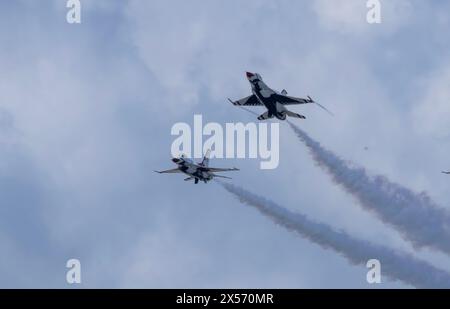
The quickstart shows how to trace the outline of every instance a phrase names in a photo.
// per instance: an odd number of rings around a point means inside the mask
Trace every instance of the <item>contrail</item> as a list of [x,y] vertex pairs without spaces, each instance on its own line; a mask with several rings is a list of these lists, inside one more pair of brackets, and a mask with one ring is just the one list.
[[428,247],[450,254],[450,213],[439,206],[425,193],[418,194],[407,188],[392,182],[384,176],[378,175],[372,176],[368,174],[365,168],[356,166],[340,158],[332,152],[323,148],[320,144],[311,138],[303,131],[289,121],[291,127],[299,138],[308,148],[315,162],[330,175],[333,181],[344,189],[359,201],[362,208],[373,213],[383,222],[398,230],[403,238],[411,243],[415,248]]
[[243,203],[253,207],[279,225],[306,238],[312,242],[317,244],[323,248],[333,250],[341,255],[354,265],[366,265],[367,261],[371,259],[378,259],[381,264],[381,274],[395,280],[399,280],[417,288],[446,288],[450,287],[450,274],[437,268],[406,253],[403,253],[392,249],[355,238],[342,231],[337,231],[325,224],[312,221],[302,214],[292,212],[274,203],[236,186],[218,181],[227,191],[234,195]]

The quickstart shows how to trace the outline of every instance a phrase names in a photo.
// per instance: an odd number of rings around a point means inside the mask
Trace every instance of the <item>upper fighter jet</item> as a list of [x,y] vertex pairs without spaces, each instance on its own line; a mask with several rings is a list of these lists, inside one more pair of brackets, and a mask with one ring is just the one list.
[[189,176],[185,181],[195,180],[195,185],[200,181],[206,183],[211,180],[215,177],[231,179],[230,177],[223,176],[214,174],[214,172],[237,171],[240,169],[234,168],[215,168],[209,167],[209,157],[210,151],[208,150],[201,163],[196,164],[193,160],[187,158],[183,155],[179,158],[173,158],[172,161],[179,166],[176,168],[170,170],[162,171],[154,171],[161,174],[164,173],[183,173]]
[[[252,95],[236,101],[229,100],[233,105],[242,106],[265,106],[268,110],[257,118],[260,120],[264,120],[275,117],[281,120],[285,120],[287,116],[305,119],[305,116],[287,110],[285,106],[299,104],[317,103],[308,96],[307,99],[288,96],[286,89],[279,93],[273,90],[266,85],[259,74],[247,72],[246,74],[252,88]],[[325,109],[321,104],[320,106]]]

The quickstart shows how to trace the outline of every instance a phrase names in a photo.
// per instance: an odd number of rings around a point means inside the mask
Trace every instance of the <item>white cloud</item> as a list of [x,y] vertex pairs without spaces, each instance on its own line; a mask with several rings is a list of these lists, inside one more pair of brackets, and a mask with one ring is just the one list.
[[330,1],[326,0],[315,0],[313,6],[314,10],[319,18],[320,22],[327,28],[331,30],[344,31],[360,31],[366,27],[366,14],[367,10],[365,5],[365,1],[339,0]]
[[[166,96],[164,102],[173,112],[180,114],[199,104],[203,104],[205,99],[221,100],[226,104],[226,97],[238,92],[248,91],[245,76],[245,71],[259,70],[276,61],[278,53],[284,52],[283,45],[290,41],[297,42],[302,38],[295,35],[301,28],[300,22],[294,16],[300,13],[305,4],[284,5],[258,1],[206,1],[172,1],[170,6],[164,1],[143,2],[134,0],[130,2],[127,11],[127,16],[130,22],[131,35],[140,55],[147,67],[155,76],[166,90]],[[281,26],[281,21],[286,21],[286,25]],[[288,33],[294,34],[291,38]],[[239,82],[230,83],[231,80]]]
[[430,137],[437,137],[442,138],[450,136],[450,65],[446,65],[438,68],[435,72],[432,73],[422,85],[425,86],[425,91],[424,96],[418,99],[413,108],[412,113],[412,119],[418,134]]
[[[16,10],[30,13],[25,23],[11,27],[12,20],[0,19],[1,30],[6,42],[0,49],[2,72],[0,76],[0,139],[19,144],[41,173],[36,178],[50,191],[42,191],[48,204],[35,206],[57,247],[82,255],[90,287],[117,286],[159,286],[154,277],[161,278],[161,285],[170,286],[177,274],[166,270],[171,267],[180,272],[199,261],[209,263],[206,268],[186,271],[177,283],[197,285],[207,282],[219,287],[225,284],[298,286],[364,286],[357,271],[334,255],[326,255],[276,229],[254,213],[243,209],[211,184],[207,186],[188,186],[181,178],[153,176],[152,169],[169,167],[170,126],[174,121],[192,121],[192,110],[200,110],[216,121],[248,121],[254,118],[228,105],[225,99],[248,95],[250,89],[244,75],[245,70],[257,71],[276,89],[286,88],[291,95],[310,95],[337,113],[334,119],[312,106],[293,107],[309,116],[301,125],[316,138],[345,157],[362,159],[370,168],[393,174],[402,182],[415,181],[415,169],[402,170],[398,163],[406,161],[402,155],[416,141],[403,124],[404,117],[387,93],[386,85],[393,82],[388,76],[378,77],[374,71],[376,64],[389,71],[381,61],[367,58],[367,50],[386,51],[383,45],[371,44],[361,45],[360,36],[350,36],[347,42],[318,26],[309,1],[123,1],[124,11],[110,1],[90,0],[85,2],[83,24],[68,28],[64,21],[65,7],[58,1],[53,9],[28,1],[36,10]],[[282,131],[282,160],[279,170],[263,173],[246,161],[237,162],[242,171],[232,181],[251,183],[253,189],[264,190],[269,182],[277,200],[365,237],[401,246],[395,234],[355,207],[351,199],[332,185],[314,166],[291,132]],[[320,24],[330,30],[358,33],[360,16],[353,16],[355,2],[348,2],[342,12],[320,11]],[[314,4],[326,10],[335,7],[333,0]],[[212,275],[207,271],[226,264],[223,273]],[[401,27],[391,25],[386,11],[386,28],[401,31]],[[170,219],[161,221],[157,214],[168,211]],[[3,234],[14,244],[17,233]],[[8,167],[2,151],[0,167]],[[114,283],[102,281],[101,275],[113,279]],[[370,151],[358,151],[368,144]],[[211,203],[199,203],[198,196]],[[9,15],[2,7],[0,15]]]

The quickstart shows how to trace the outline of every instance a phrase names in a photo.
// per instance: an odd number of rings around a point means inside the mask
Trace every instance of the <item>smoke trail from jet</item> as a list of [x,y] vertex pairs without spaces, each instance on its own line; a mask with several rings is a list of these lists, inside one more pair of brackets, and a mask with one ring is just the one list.
[[366,265],[367,261],[371,259],[378,259],[381,264],[381,274],[392,279],[401,281],[417,288],[441,288],[450,287],[450,274],[437,268],[406,253],[402,253],[398,251],[362,240],[354,238],[343,231],[337,231],[325,224],[312,221],[302,214],[292,212],[274,203],[236,186],[218,181],[226,190],[238,198],[242,204],[246,204],[253,207],[279,225],[290,231],[295,232],[300,235],[325,249],[330,249],[338,253],[347,259],[351,263],[357,265]]
[[450,214],[431,200],[429,196],[424,193],[418,194],[407,188],[392,182],[384,176],[379,175],[373,176],[369,175],[364,167],[356,167],[352,164],[343,160],[330,151],[325,149],[317,142],[311,138],[303,131],[289,121],[291,127],[299,138],[308,148],[315,162],[330,175],[333,181],[342,187],[356,199],[364,209],[374,213],[381,221],[397,229],[405,240],[410,241],[415,248],[427,247],[440,250],[450,255]]

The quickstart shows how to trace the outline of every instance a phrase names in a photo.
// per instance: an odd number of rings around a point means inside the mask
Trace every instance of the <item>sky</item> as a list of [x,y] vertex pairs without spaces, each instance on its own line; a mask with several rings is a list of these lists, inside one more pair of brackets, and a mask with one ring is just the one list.
[[[258,72],[269,86],[296,96],[310,95],[335,113],[333,118],[313,105],[290,108],[308,117],[295,123],[336,154],[417,192],[425,192],[440,206],[450,210],[449,178],[440,171],[450,169],[450,69],[449,2],[412,0],[382,1],[382,24],[367,24],[366,0],[194,1],[82,0],[81,24],[67,24],[66,0],[0,0],[0,227],[0,288],[411,288],[406,284],[383,277],[380,285],[369,285],[366,280],[367,267],[349,264],[341,255],[323,248],[279,226],[238,200],[214,182],[196,185],[184,182],[181,175],[159,175],[152,171],[171,168],[172,126],[178,122],[193,123],[194,114],[201,114],[205,122],[255,122],[255,116],[230,105],[226,98],[238,99],[251,94],[245,71]],[[258,160],[211,159],[212,166],[239,166],[231,182],[312,219],[373,243],[408,252],[444,270],[450,269],[450,257],[434,250],[412,248],[397,232],[360,207],[356,199],[340,188],[315,164],[305,147],[286,124],[280,124],[280,164],[276,170],[260,170]],[[66,262],[73,257],[81,261],[82,284],[70,286],[66,281]]]

